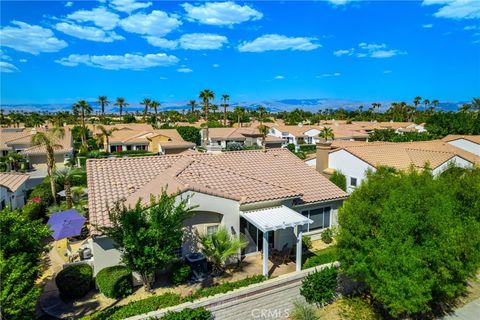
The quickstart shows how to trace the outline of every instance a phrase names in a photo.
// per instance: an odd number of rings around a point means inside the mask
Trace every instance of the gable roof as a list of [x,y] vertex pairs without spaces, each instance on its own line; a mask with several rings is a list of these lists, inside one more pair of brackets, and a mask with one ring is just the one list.
[[[32,145],[31,140],[32,136],[37,132],[45,132],[49,129],[42,127],[37,128],[23,128],[18,130],[12,131],[7,128],[0,128],[0,150],[11,150],[16,145],[21,145],[26,148],[22,152],[22,154],[42,154],[46,153],[45,147],[41,145],[37,146]],[[64,127],[65,131],[64,137],[55,142],[60,146],[56,148],[56,152],[62,153],[71,152],[73,149],[73,142],[71,132],[69,127]]]
[[185,143],[185,142],[176,129],[139,130],[129,129],[119,130],[113,132],[109,139],[109,144],[116,143],[130,144],[133,143],[143,143],[148,144],[150,139],[159,136],[163,136],[167,137],[170,141],[174,141],[180,143]]
[[237,201],[242,204],[281,199],[295,198],[300,203],[311,203],[345,198],[346,194],[318,172],[306,165],[301,160],[286,149],[271,149],[266,152],[260,151],[249,151],[229,152],[218,154],[187,154],[144,157],[100,159],[88,159],[87,170],[89,194],[89,211],[92,225],[109,225],[108,211],[116,202],[124,200],[127,205],[133,205],[140,197],[148,200],[150,193],[158,195],[164,187],[170,193],[190,191],[208,194]]
[[16,192],[29,178],[28,174],[13,172],[0,172],[0,186],[4,187],[8,189],[12,192]]
[[448,142],[454,141],[456,140],[463,139],[471,142],[476,144],[480,144],[480,135],[447,135],[441,140]]

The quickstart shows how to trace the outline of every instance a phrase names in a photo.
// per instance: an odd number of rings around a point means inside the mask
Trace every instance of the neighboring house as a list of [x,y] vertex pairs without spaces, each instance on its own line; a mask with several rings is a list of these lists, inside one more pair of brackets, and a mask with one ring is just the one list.
[[451,145],[469,152],[474,154],[478,156],[480,156],[480,135],[449,135],[441,139]]
[[[316,170],[327,175],[331,174],[335,171],[340,171],[347,177],[347,191],[352,192],[366,177],[366,172],[369,170],[375,171],[379,166],[388,166],[401,170],[405,170],[411,167],[422,170],[427,163],[433,175],[437,175],[446,169],[450,165],[454,165],[462,167],[469,167],[480,163],[480,157],[474,154],[453,146],[441,140],[435,140],[433,141],[409,142],[403,143],[369,142],[335,141],[331,144],[318,144],[315,162]],[[312,165],[314,161],[310,160],[309,164]]]
[[23,173],[11,172],[0,172],[0,210],[8,207],[12,210],[23,207],[26,202],[26,183],[29,178],[29,175]]
[[[262,146],[262,136],[259,131],[255,128],[248,127],[246,128],[209,128],[208,139],[208,145],[215,145],[219,146],[223,149],[227,148],[229,143],[240,143],[240,144],[248,147],[253,146]],[[267,136],[265,141],[268,148],[277,148],[282,146],[282,139],[276,139],[275,137]],[[201,131],[202,141],[204,141],[204,137],[206,130],[202,129]]]
[[195,144],[185,141],[175,129],[143,130],[137,130],[126,128],[111,132],[113,133],[109,138],[109,144],[107,147],[109,152],[118,152],[136,150],[140,150],[163,154],[174,154],[184,152],[195,147]]
[[[244,233],[249,242],[248,246],[242,251],[242,255],[264,253],[264,274],[268,273],[267,262],[269,247],[280,249],[286,244],[290,248],[297,247],[297,270],[301,269],[301,235],[308,235],[315,239],[319,238],[322,231],[337,224],[337,210],[348,195],[319,173],[303,164],[301,160],[289,151],[284,149],[271,149],[264,152],[260,150],[231,152],[215,154],[199,154],[103,159],[88,159],[87,165],[89,208],[90,223],[94,226],[110,226],[109,211],[118,201],[132,207],[140,198],[145,203],[149,201],[151,195],[159,195],[164,188],[171,194],[176,194],[180,197],[191,196],[189,204],[196,207],[191,217],[184,221],[185,236],[183,246],[178,249],[178,254],[184,255],[198,250],[196,233],[214,232],[221,225],[234,234]],[[114,247],[111,240],[92,230],[95,235],[93,242],[94,268],[95,274],[102,268],[120,263],[120,254]]]
[[[30,165],[47,164],[47,156],[45,146],[34,146],[31,141],[34,134],[38,132],[44,132],[49,129],[44,127],[40,127],[38,128],[0,128],[0,148],[2,155],[6,155],[10,152],[17,152],[27,157]],[[64,137],[56,141],[55,156],[55,162],[58,164],[62,164],[66,160],[73,158],[73,141],[71,131],[68,127],[64,127],[65,131]]]

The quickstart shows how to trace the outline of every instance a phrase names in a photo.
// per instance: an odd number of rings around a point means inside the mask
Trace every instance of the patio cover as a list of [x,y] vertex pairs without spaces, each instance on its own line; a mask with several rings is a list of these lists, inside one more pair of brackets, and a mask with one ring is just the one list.
[[264,209],[245,211],[241,212],[241,216],[251,223],[261,231],[264,232],[273,231],[281,229],[285,229],[288,227],[293,227],[312,223],[314,221],[297,212],[283,205],[282,206],[272,207]]

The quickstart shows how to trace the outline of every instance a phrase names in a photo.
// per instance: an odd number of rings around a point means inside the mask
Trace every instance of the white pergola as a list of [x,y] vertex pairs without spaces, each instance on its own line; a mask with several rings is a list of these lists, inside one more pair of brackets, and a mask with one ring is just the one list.
[[289,228],[289,227],[296,228],[296,271],[300,271],[302,262],[302,226],[313,222],[314,221],[297,212],[283,205],[280,206],[256,210],[246,211],[241,211],[241,216],[251,223],[258,229],[263,232],[263,275],[268,277],[268,259],[269,255],[268,250],[268,232]]

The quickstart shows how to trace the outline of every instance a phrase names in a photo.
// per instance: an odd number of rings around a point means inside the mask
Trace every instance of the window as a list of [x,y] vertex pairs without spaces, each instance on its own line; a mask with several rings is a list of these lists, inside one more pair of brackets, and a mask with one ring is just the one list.
[[211,226],[207,226],[207,234],[210,235],[215,233],[218,229],[218,225],[213,225]]
[[134,149],[139,150],[145,150],[143,151],[147,150],[147,145],[136,145],[136,148]]
[[331,207],[326,207],[324,208],[319,208],[308,210],[302,211],[301,214],[313,220],[313,223],[303,226],[303,231],[306,232],[322,229],[330,227],[330,219]]
[[132,146],[131,145],[127,145],[126,148],[127,152],[128,151],[132,150]]
[[357,178],[351,177],[350,180],[350,186],[355,187],[357,186]]

